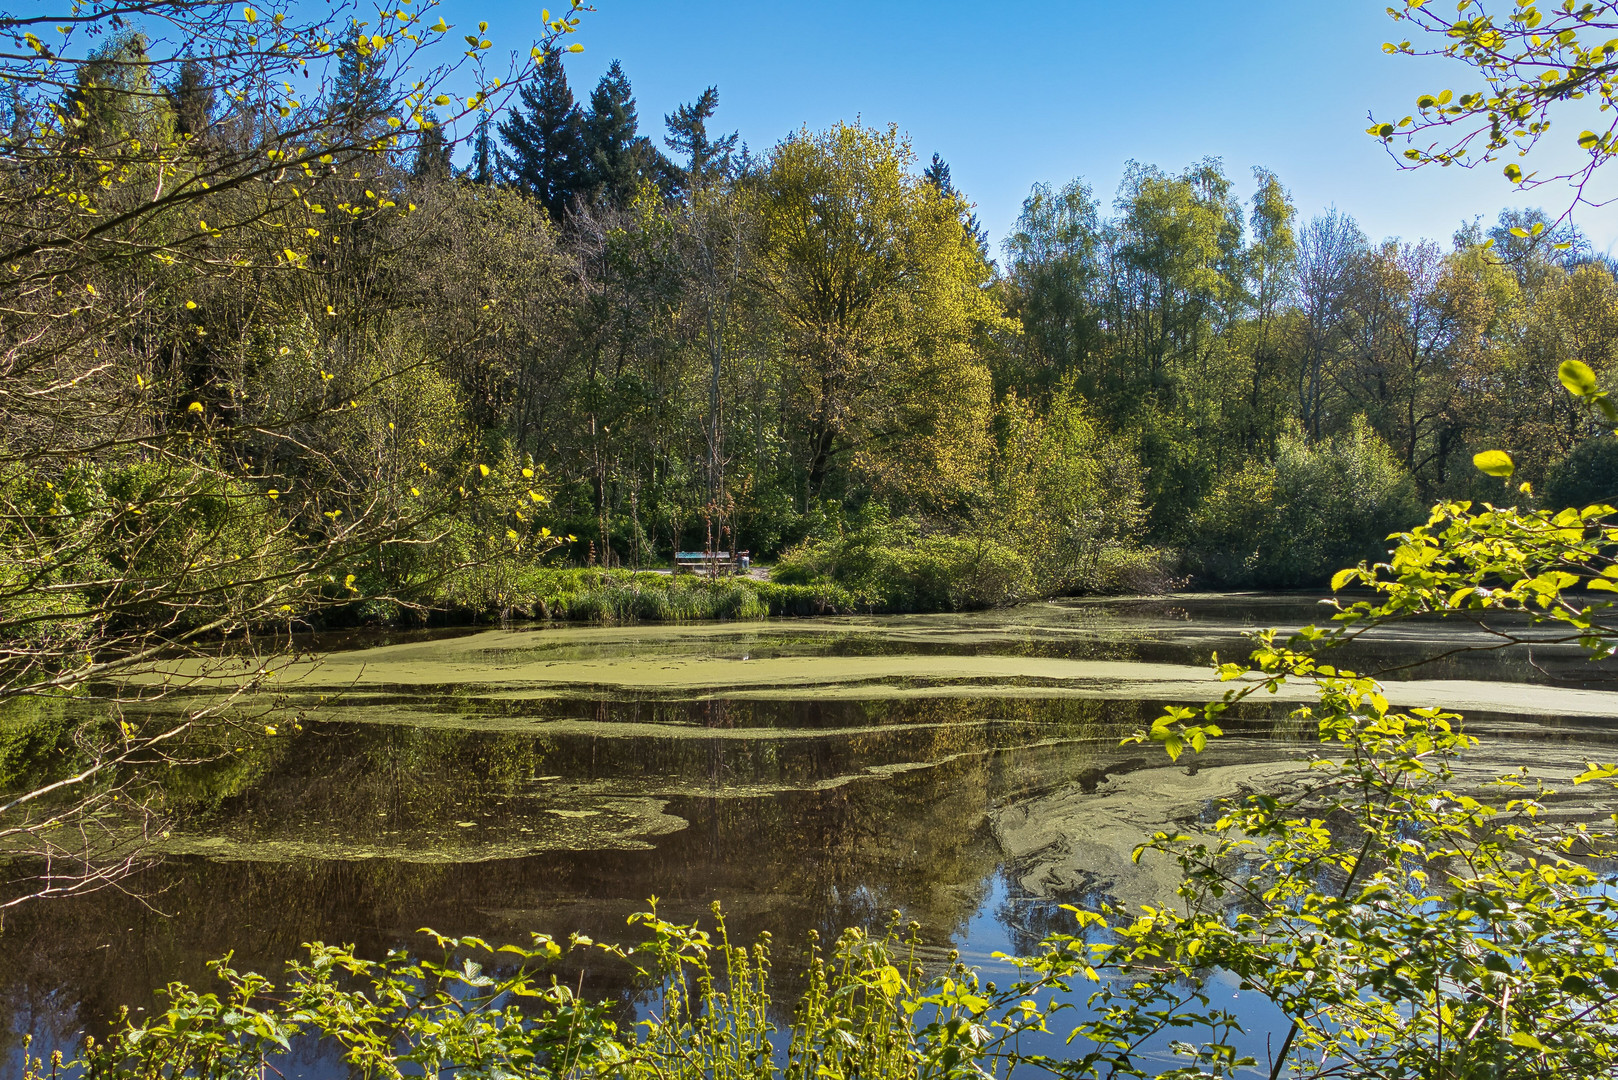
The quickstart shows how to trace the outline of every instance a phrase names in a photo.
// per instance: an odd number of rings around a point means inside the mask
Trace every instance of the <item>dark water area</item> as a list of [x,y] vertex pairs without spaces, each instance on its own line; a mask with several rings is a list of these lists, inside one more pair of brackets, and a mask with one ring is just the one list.
[[[1171,703],[1203,701],[1224,689],[1205,669],[1212,657],[1246,653],[1244,634],[1264,626],[1293,627],[1328,615],[1307,596],[1189,596],[1158,600],[1053,603],[979,614],[633,628],[520,628],[420,636],[332,652],[323,664],[288,670],[269,717],[305,715],[214,764],[175,771],[164,783],[175,820],[152,865],[117,890],[18,909],[0,931],[0,1004],[14,1073],[24,1033],[38,1051],[104,1032],[121,1007],[158,1008],[154,990],[172,980],[208,983],[207,963],[231,951],[235,968],[277,976],[309,941],[353,943],[364,956],[426,945],[418,929],[524,944],[533,932],[629,941],[626,918],[657,895],[664,916],[707,920],[712,901],[724,903],[733,938],[774,935],[778,1001],[789,1002],[809,931],[884,926],[893,911],[919,923],[931,957],[953,948],[996,971],[993,951],[1027,952],[1048,931],[1067,928],[1061,903],[1160,898],[1174,885],[1165,868],[1134,867],[1129,853],[1150,831],[1206,816],[1213,801],[1294,771],[1311,735],[1285,720],[1286,700],[1242,706],[1206,755],[1172,764],[1158,750],[1118,744]],[[1461,625],[1411,624],[1344,649],[1343,666],[1398,669],[1389,696],[1399,704],[1459,703],[1485,741],[1474,762],[1481,775],[1523,765],[1553,781],[1618,752],[1618,688],[1568,646],[1453,653],[1489,636]],[[579,973],[587,993],[633,1003],[626,972],[600,967]],[[1611,808],[1569,800],[1563,810],[1586,815]],[[1253,1012],[1257,1040],[1268,1020]],[[1419,670],[1412,661],[1449,654]]]

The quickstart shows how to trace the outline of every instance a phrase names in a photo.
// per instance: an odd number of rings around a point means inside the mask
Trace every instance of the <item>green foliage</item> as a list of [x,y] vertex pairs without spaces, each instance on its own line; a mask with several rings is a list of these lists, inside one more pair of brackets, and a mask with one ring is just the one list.
[[[438,948],[436,960],[392,953],[384,961],[366,961],[347,948],[313,943],[307,960],[292,962],[282,986],[217,962],[218,992],[203,992],[179,983],[167,987],[168,1010],[148,1021],[118,1025],[105,1041],[88,1039],[78,1060],[48,1063],[27,1056],[25,1077],[155,1080],[160,1077],[226,1078],[262,1074],[312,1039],[336,1050],[353,1075],[368,1080],[419,1075],[663,1078],[886,1077],[959,1076],[973,1057],[973,1031],[959,1016],[977,1000],[947,979],[925,980],[912,937],[901,942],[892,929],[881,939],[848,930],[827,953],[812,951],[807,988],[785,1033],[772,1020],[769,937],[751,946],[731,944],[718,905],[713,932],[661,919],[654,908],[630,918],[647,936],[633,948],[599,945],[577,935],[565,944],[537,934],[530,948],[431,934]],[[591,959],[632,964],[652,1002],[647,1021],[621,1024],[612,1005],[581,997],[545,969],[564,959]],[[780,1061],[772,1040],[785,1035]]]
[[1386,536],[1418,514],[1412,481],[1383,441],[1360,418],[1347,430],[1315,444],[1293,431],[1281,437],[1273,463],[1251,463],[1240,472],[1227,475],[1197,510],[1189,525],[1188,556],[1195,571],[1220,584],[1293,587],[1323,580],[1335,567],[1385,551]]
[[1593,437],[1580,442],[1566,458],[1551,467],[1540,490],[1541,501],[1547,506],[1556,508],[1581,507],[1595,503],[1618,503],[1618,440],[1608,435]]
[[[84,639],[105,625],[156,624],[179,633],[262,607],[291,563],[287,524],[275,515],[264,492],[207,465],[168,460],[113,466],[78,464],[49,479],[14,468],[0,485],[0,503],[7,511],[0,533],[0,619],[15,626],[11,633],[40,645]],[[182,590],[167,587],[178,578],[185,580]]]
[[784,553],[771,572],[773,582],[807,587],[826,581],[846,591],[860,610],[883,612],[957,610],[1002,605],[1033,594],[1034,582],[1029,562],[1009,547],[991,538],[926,534],[917,522],[909,518],[890,519],[883,508],[876,504],[856,526],[831,538],[811,540]]
[[758,223],[757,273],[780,336],[783,384],[790,401],[786,421],[810,497],[842,494],[833,484],[863,475],[878,493],[903,498],[936,510],[959,504],[977,484],[987,458],[991,381],[975,345],[982,334],[1006,328],[1005,318],[983,287],[991,270],[966,229],[956,199],[914,173],[914,152],[895,127],[882,132],[843,122],[822,133],[799,131],[775,147],[756,183],[752,204]]
[[1042,595],[1082,591],[1112,591],[1117,584],[1114,568],[1140,554],[1136,535],[1144,520],[1140,465],[1131,448],[1101,425],[1088,407],[1065,382],[1042,415],[1014,394],[1008,395],[1000,413],[1001,440],[991,473],[989,493],[977,517],[978,528],[1022,557],[1032,574],[1031,592]]
[[[611,624],[761,618],[767,615],[801,616],[851,613],[862,606],[846,589],[829,582],[789,584],[738,577],[720,577],[584,568],[557,568],[505,559],[477,570],[458,573],[448,580],[432,602],[441,609],[465,618],[514,617]],[[500,592],[490,590],[491,578],[498,578]]]
[[[1618,1005],[1618,914],[1589,858],[1612,850],[1612,838],[1579,824],[1558,824],[1545,818],[1546,791],[1523,773],[1473,791],[1462,787],[1453,767],[1474,741],[1455,728],[1460,718],[1435,708],[1393,712],[1375,681],[1333,668],[1267,635],[1248,665],[1226,665],[1224,677],[1253,679],[1236,696],[1293,682],[1313,687],[1317,699],[1295,717],[1318,724],[1321,745],[1301,790],[1284,796],[1253,795],[1229,805],[1209,833],[1196,837],[1159,833],[1145,847],[1177,859],[1186,875],[1178,907],[1150,908],[1111,924],[1119,941],[1093,950],[1091,964],[1116,968],[1134,980],[1135,993],[1164,1001],[1222,969],[1279,1006],[1295,1025],[1277,1051],[1276,1073],[1299,1077],[1347,1075],[1476,1077],[1609,1076],[1618,1065],[1604,1031]],[[1144,737],[1165,741],[1188,733],[1183,709]],[[1594,769],[1578,783],[1609,775]],[[1234,697],[1207,709],[1214,716]]]
[[[1393,711],[1376,681],[1326,664],[1322,650],[1399,618],[1511,612],[1564,631],[1595,657],[1612,656],[1615,635],[1608,604],[1572,590],[1612,591],[1611,530],[1599,521],[1610,507],[1555,513],[1452,504],[1436,507],[1428,523],[1401,535],[1389,562],[1340,572],[1332,584],[1369,586],[1377,596],[1342,607],[1331,629],[1306,628],[1284,644],[1267,632],[1247,664],[1225,664],[1220,673],[1237,687],[1201,710],[1173,709],[1139,739],[1199,750],[1234,701],[1288,684],[1310,687],[1315,701],[1293,715],[1318,726],[1320,744],[1307,779],[1287,795],[1252,794],[1227,806],[1212,830],[1199,836],[1158,834],[1144,847],[1176,859],[1186,874],[1178,906],[1147,909],[1111,923],[1117,942],[1091,948],[1090,965],[1125,972],[1138,1000],[1167,1001],[1222,969],[1276,1004],[1293,1023],[1278,1051],[1271,1076],[1519,1077],[1615,1075],[1618,1062],[1606,1033],[1618,1014],[1618,913],[1603,862],[1618,850],[1610,829],[1546,814],[1550,791],[1522,771],[1482,785],[1462,783],[1455,763],[1477,741],[1459,730],[1460,717],[1437,708]],[[1035,970],[1072,970],[1061,950],[1076,947],[1059,936]],[[1592,764],[1574,783],[1613,783],[1618,767]],[[1509,641],[1523,638],[1510,624],[1496,628]]]

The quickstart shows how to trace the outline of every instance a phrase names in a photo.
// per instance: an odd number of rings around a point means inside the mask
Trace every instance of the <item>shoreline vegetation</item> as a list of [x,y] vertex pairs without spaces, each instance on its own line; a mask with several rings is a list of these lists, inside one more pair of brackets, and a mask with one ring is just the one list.
[[863,549],[850,558],[847,545],[825,545],[789,552],[777,563],[749,575],[708,576],[649,569],[490,565],[463,570],[438,589],[432,603],[412,611],[363,601],[328,612],[327,630],[362,625],[469,626],[514,619],[611,625],[859,614],[914,614],[982,610],[1065,596],[1162,594],[1180,582],[1167,573],[1168,558],[1157,551],[1108,553],[1091,566],[1086,587],[1055,592],[1039,589],[1027,565],[1017,554],[993,543],[967,544],[948,537],[909,549]]

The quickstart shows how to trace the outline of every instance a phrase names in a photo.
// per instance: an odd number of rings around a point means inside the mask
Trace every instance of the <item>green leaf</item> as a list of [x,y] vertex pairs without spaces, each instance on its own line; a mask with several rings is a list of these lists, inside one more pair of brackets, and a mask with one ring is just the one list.
[[1332,591],[1337,591],[1343,588],[1357,573],[1357,568],[1349,568],[1337,571],[1333,576],[1330,583]]
[[1515,468],[1514,463],[1510,455],[1503,451],[1492,450],[1479,453],[1474,456],[1473,461],[1476,468],[1488,475],[1499,478],[1508,478],[1513,475]]
[[1571,359],[1561,363],[1558,369],[1558,378],[1571,395],[1586,398],[1599,390],[1597,379],[1592,369],[1582,361]]

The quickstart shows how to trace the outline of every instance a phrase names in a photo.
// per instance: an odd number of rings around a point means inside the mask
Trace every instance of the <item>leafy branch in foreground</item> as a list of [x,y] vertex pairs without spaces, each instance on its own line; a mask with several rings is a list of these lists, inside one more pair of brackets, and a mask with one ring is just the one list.
[[1553,117],[1567,113],[1604,118],[1576,135],[1576,148],[1584,154],[1582,162],[1559,173],[1526,172],[1514,161],[1503,166],[1506,179],[1523,189],[1555,181],[1567,181],[1576,193],[1574,204],[1604,205],[1607,200],[1585,194],[1596,170],[1618,153],[1618,35],[1618,5],[1602,0],[1573,0],[1555,5],[1529,0],[1497,6],[1482,0],[1462,0],[1451,15],[1421,0],[1407,0],[1388,14],[1433,42],[1406,40],[1384,44],[1384,52],[1417,56],[1442,56],[1471,68],[1480,82],[1476,89],[1444,89],[1419,96],[1415,113],[1396,121],[1375,122],[1367,132],[1390,146],[1398,138],[1408,145],[1400,155],[1409,168],[1431,164],[1471,167],[1496,160],[1505,152],[1522,159],[1540,144],[1552,127]]
[[[1158,834],[1140,850],[1176,858],[1185,874],[1179,909],[1149,909],[1114,929],[1119,938],[1102,959],[1164,993],[1224,970],[1278,1006],[1292,1023],[1270,1066],[1270,1077],[1525,1077],[1618,1075],[1618,1058],[1608,1034],[1618,1019],[1618,910],[1606,861],[1618,852],[1612,829],[1589,820],[1551,821],[1545,805],[1555,793],[1523,769],[1488,783],[1461,782],[1455,763],[1477,740],[1459,731],[1460,716],[1437,709],[1392,710],[1377,681],[1323,663],[1320,652],[1396,620],[1417,616],[1466,617],[1494,636],[1495,646],[1575,641],[1595,661],[1615,652],[1610,595],[1618,575],[1612,506],[1529,512],[1456,502],[1436,507],[1428,524],[1397,536],[1389,562],[1340,572],[1333,587],[1358,582],[1377,596],[1341,607],[1331,628],[1306,627],[1285,644],[1266,632],[1247,664],[1223,664],[1222,677],[1242,684],[1200,711],[1173,709],[1136,740],[1161,742],[1174,755],[1219,733],[1215,722],[1236,700],[1291,683],[1312,686],[1316,703],[1293,714],[1318,726],[1321,747],[1290,794],[1255,794],[1228,805],[1209,836]],[[1613,422],[1615,410],[1586,366],[1570,361],[1559,372],[1567,390]],[[1514,472],[1508,453],[1479,453],[1477,467],[1505,480]],[[1613,784],[1618,766],[1589,763],[1571,782]]]

